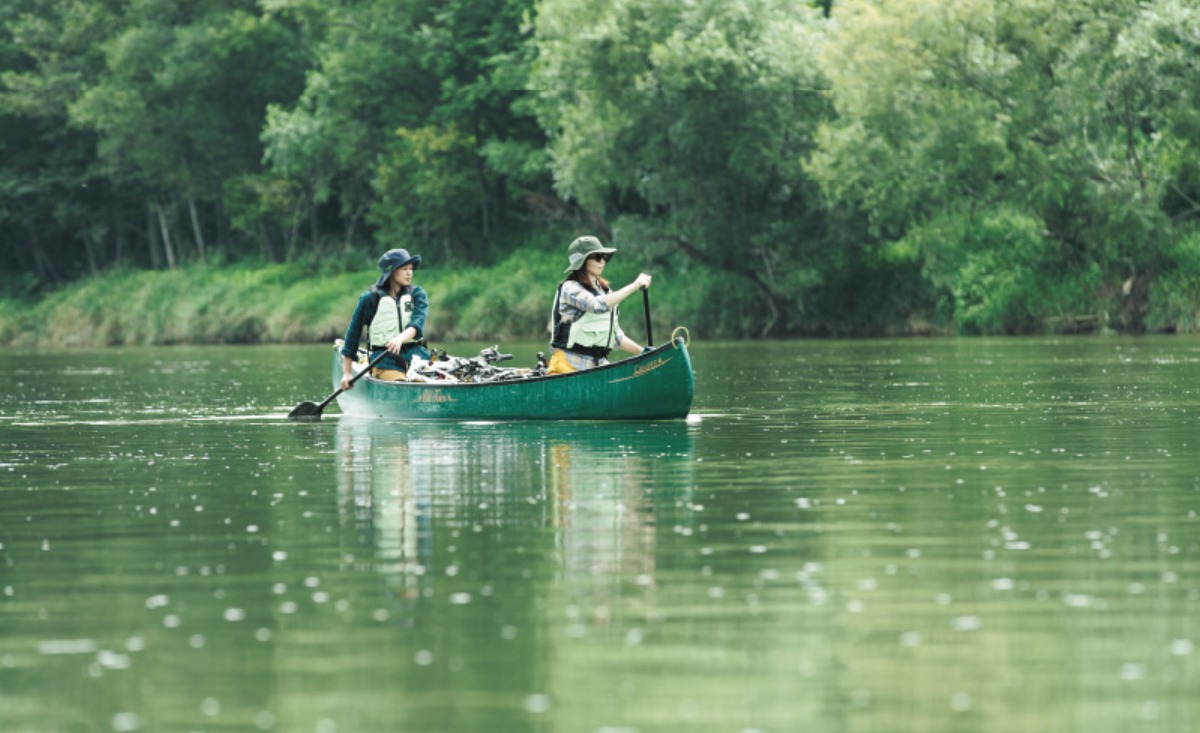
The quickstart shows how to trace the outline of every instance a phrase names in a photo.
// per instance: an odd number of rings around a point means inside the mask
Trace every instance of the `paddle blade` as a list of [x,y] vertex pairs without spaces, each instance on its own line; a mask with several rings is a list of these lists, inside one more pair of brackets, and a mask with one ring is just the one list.
[[320,421],[322,410],[322,406],[312,402],[307,401],[300,404],[289,413],[288,418],[293,420],[314,421]]

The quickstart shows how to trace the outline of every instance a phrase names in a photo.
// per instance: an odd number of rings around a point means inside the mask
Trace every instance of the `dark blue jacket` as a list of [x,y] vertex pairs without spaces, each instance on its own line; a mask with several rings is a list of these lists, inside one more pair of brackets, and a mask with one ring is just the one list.
[[[341,353],[352,359],[356,358],[364,328],[368,327],[375,315],[380,298],[384,291],[373,288],[364,292],[360,297],[344,337],[344,342]],[[408,325],[417,330],[416,341],[422,341],[428,310],[428,298],[423,288],[419,286],[409,286],[414,308]],[[430,355],[423,343],[418,345],[410,341],[403,348],[400,358],[390,354],[381,360],[376,368],[406,371],[413,354],[428,359]],[[372,359],[385,350],[381,348],[373,348],[370,355]]]

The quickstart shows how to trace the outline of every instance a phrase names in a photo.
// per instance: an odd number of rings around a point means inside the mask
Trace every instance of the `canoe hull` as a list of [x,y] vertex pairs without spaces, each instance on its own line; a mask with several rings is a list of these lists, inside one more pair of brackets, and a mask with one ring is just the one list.
[[[403,419],[496,420],[619,420],[677,419],[687,417],[694,395],[693,370],[684,340],[680,338],[646,353],[605,366],[573,373],[495,383],[440,383],[386,382],[365,375],[348,391],[342,392],[337,399],[342,412],[346,415]],[[335,349],[332,376],[335,390],[342,376],[341,356]]]

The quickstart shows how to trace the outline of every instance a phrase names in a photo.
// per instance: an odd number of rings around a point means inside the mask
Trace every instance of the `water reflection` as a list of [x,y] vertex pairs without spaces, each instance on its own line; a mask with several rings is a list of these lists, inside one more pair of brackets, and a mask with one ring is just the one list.
[[[361,558],[388,583],[394,603],[388,612],[411,624],[420,599],[440,597],[437,586],[444,578],[450,603],[468,604],[475,595],[490,596],[506,581],[532,581],[533,570],[523,560],[502,568],[496,560],[512,554],[550,563],[551,581],[565,592],[568,613],[577,624],[609,622],[616,608],[650,614],[653,604],[657,527],[665,522],[676,532],[693,487],[694,441],[687,424],[498,423],[401,425],[393,422],[342,418],[337,429],[337,489],[340,523],[353,531]],[[469,572],[481,578],[474,588],[453,581]],[[513,565],[525,567],[513,575]]]

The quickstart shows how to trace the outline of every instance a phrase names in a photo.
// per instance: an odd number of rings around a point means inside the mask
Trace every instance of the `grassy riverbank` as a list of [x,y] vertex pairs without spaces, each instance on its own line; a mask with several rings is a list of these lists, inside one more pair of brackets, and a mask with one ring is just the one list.
[[[37,295],[22,294],[14,280],[0,291],[0,346],[33,348],[230,343],[320,343],[342,336],[359,295],[377,278],[373,255],[362,254],[285,264],[194,265],[172,270],[113,269]],[[779,322],[791,321],[791,335],[848,336],[983,334],[1200,332],[1200,311],[1196,298],[1200,270],[1186,264],[1200,261],[1197,256],[1164,275],[1121,283],[1076,277],[1039,283],[1020,280],[1018,267],[985,297],[972,291],[930,307],[934,292],[912,275],[909,287],[888,286],[879,268],[864,267],[856,289],[851,289],[852,278],[822,284],[808,293],[805,312],[782,315]],[[496,261],[465,267],[439,266],[437,257],[429,256],[415,279],[430,295],[427,335],[433,342],[544,340],[551,302],[565,262],[559,240],[528,243]],[[686,325],[696,337],[739,338],[760,330],[765,315],[760,303],[746,296],[749,283],[684,263],[643,264],[634,250],[614,259],[605,273],[617,288],[633,279],[642,266],[655,274],[651,293],[654,330],[661,342],[676,325]],[[622,324],[636,339],[645,338],[640,297],[625,302]]]
[[[272,264],[256,266],[242,265],[150,271],[114,271],[88,278],[36,299],[0,298],[0,344],[11,347],[58,347],[238,343],[307,343],[327,341],[342,335],[359,296],[379,275],[373,266],[346,272],[333,265]],[[445,269],[429,266],[419,269],[415,282],[427,290],[431,302],[427,333],[433,341],[543,339],[555,287],[564,263],[562,253],[525,249],[488,267]],[[655,279],[653,315],[665,338],[669,328],[680,323],[677,306],[683,296],[682,279],[664,275]],[[634,263],[614,260],[608,274],[615,284],[622,284],[637,275]],[[641,334],[641,302],[629,302],[623,323],[632,333]]]

